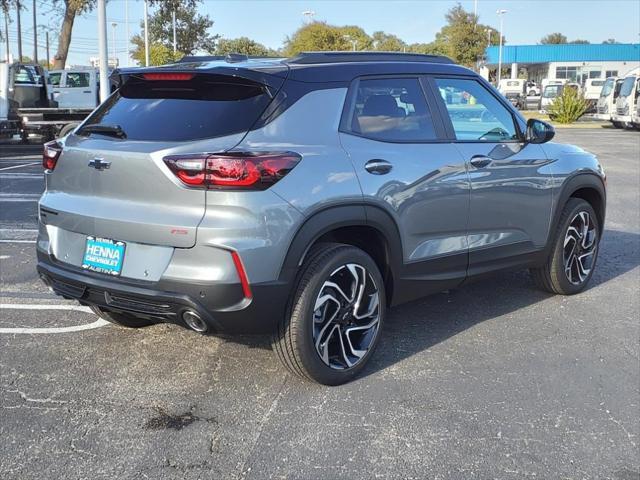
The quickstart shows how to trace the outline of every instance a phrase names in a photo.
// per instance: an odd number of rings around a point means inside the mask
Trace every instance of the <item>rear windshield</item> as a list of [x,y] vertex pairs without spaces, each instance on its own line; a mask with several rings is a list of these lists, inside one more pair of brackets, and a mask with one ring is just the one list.
[[116,125],[120,126],[129,140],[156,141],[186,141],[224,136],[249,130],[271,100],[264,86],[248,80],[215,75],[201,75],[187,81],[146,81],[131,79],[117,91],[90,116],[85,125],[97,124]]

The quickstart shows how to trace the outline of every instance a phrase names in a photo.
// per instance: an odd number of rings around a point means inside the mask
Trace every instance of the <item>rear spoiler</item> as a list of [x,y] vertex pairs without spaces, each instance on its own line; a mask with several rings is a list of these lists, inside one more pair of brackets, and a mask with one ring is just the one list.
[[267,86],[272,92],[280,89],[289,72],[289,67],[285,64],[279,64],[275,67],[267,68],[256,68],[236,66],[232,64],[246,60],[223,61],[217,60],[202,60],[216,57],[184,57],[181,61],[175,64],[158,67],[146,67],[118,68],[114,69],[109,78],[111,92],[121,87],[131,78],[139,78],[148,73],[187,73],[199,75],[206,75],[206,74],[227,76],[239,79],[243,78]]

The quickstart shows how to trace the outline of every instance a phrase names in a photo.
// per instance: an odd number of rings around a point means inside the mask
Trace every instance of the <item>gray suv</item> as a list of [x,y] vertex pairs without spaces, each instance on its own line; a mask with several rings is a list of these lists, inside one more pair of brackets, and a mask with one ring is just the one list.
[[122,70],[116,75],[117,90],[71,134],[44,147],[46,189],[39,204],[38,270],[44,282],[58,294],[92,307],[98,315],[116,324],[134,328],[169,321],[202,333],[271,333],[276,354],[292,372],[329,386],[346,382],[362,370],[378,343],[387,308],[432,293],[456,287],[482,274],[509,268],[529,268],[537,285],[557,294],[574,294],[584,289],[593,273],[605,217],[605,175],[595,156],[577,147],[552,143],[553,127],[538,120],[526,121],[485,79],[443,57],[406,53],[306,53],[290,59],[190,58],[171,66]]

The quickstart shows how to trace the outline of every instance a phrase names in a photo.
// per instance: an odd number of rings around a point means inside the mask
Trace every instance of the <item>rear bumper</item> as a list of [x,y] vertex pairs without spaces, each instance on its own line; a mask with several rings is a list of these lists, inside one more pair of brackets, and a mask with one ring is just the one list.
[[254,334],[272,333],[284,313],[289,291],[288,284],[276,282],[251,285],[252,299],[243,298],[242,287],[239,283],[225,283],[205,284],[168,281],[148,282],[124,280],[90,272],[58,262],[38,249],[38,272],[42,280],[57,294],[69,299],[74,299],[85,305],[93,305],[118,312],[125,312],[187,327],[181,316],[187,310],[196,311],[209,327],[209,333]]

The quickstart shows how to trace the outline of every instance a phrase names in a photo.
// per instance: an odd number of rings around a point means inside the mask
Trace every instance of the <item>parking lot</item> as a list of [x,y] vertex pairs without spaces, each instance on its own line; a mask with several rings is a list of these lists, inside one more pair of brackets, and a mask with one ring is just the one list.
[[37,149],[0,148],[0,263],[0,479],[62,478],[291,479],[381,478],[429,479],[603,479],[630,480],[640,478],[640,294],[640,133],[600,128],[558,130],[557,141],[573,143],[598,154],[607,172],[609,192],[606,229],[595,275],[588,291],[573,297],[552,296],[535,289],[527,272],[506,273],[390,310],[379,348],[362,377],[345,386],[329,388],[305,382],[284,372],[265,337],[206,338],[171,324],[136,330],[123,329],[104,323],[85,309],[51,295],[35,273],[36,202],[43,185]]

